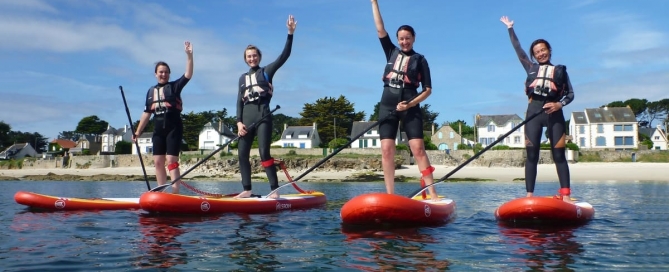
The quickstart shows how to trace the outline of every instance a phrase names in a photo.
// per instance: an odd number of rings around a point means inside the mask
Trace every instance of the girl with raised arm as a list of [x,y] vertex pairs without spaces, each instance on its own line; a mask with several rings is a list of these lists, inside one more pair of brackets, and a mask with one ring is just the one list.
[[[174,81],[169,81],[171,72],[170,68],[167,63],[161,61],[156,64],[154,70],[157,84],[151,87],[147,92],[144,112],[141,117],[135,133],[131,139],[136,142],[149,121],[152,114],[154,115],[154,130],[152,138],[153,148],[153,157],[154,161],[156,178],[159,185],[167,184],[167,172],[165,168],[166,164],[171,178],[175,179],[180,176],[179,165],[179,156],[183,139],[183,125],[181,117],[182,105],[181,92],[191,78],[193,73],[193,51],[191,42],[185,41],[184,46],[187,57],[186,71],[180,78]],[[175,182],[171,189],[173,193],[179,193],[179,182]]]
[[525,177],[527,197],[533,196],[537,173],[537,167],[540,151],[540,142],[543,128],[547,127],[550,144],[554,163],[555,163],[560,184],[559,197],[565,201],[570,202],[570,175],[565,153],[566,145],[565,121],[562,108],[572,102],[574,98],[573,91],[565,65],[555,65],[551,64],[552,49],[549,43],[543,39],[538,39],[532,42],[529,50],[530,58],[523,50],[513,28],[514,22],[504,16],[499,20],[507,26],[512,45],[527,75],[525,86],[525,91],[529,101],[526,113],[526,118],[542,110],[542,114],[527,122],[525,126],[525,141],[527,157],[525,167]]
[[[386,60],[385,70],[382,78],[384,85],[379,108],[379,121],[387,117],[387,119],[379,124],[379,132],[381,140],[382,162],[386,189],[389,194],[394,194],[395,162],[395,155],[396,149],[395,142],[400,121],[402,121],[409,141],[409,146],[421,173],[421,186],[432,184],[434,167],[431,166],[425,151],[423,136],[423,117],[419,102],[425,101],[432,91],[432,87],[429,67],[426,58],[413,50],[415,39],[415,31],[410,25],[403,25],[398,28],[396,36],[399,47],[394,44],[386,30],[382,19],[377,0],[371,0],[374,21],[376,28]],[[439,198],[433,185],[429,189],[431,199],[436,202]],[[422,84],[422,92],[418,95],[418,89]]]
[[[258,123],[262,117],[270,112],[270,101],[273,96],[273,90],[272,79],[276,72],[287,60],[291,53],[293,36],[297,23],[292,15],[289,15],[286,25],[288,30],[288,36],[283,51],[275,61],[261,68],[260,63],[263,54],[255,45],[249,45],[244,51],[244,61],[250,67],[249,71],[241,75],[239,82],[239,88],[237,102],[237,121],[238,135],[242,137],[238,141],[238,153],[243,190],[236,198],[250,197],[252,193],[250,155],[251,146],[256,135],[258,136],[258,145],[261,163],[265,170],[272,191],[278,188],[277,170],[273,158],[270,154],[270,148],[272,132],[272,117],[270,116]],[[276,198],[280,197],[277,191],[267,197]],[[247,129],[252,123],[257,123],[254,129]]]

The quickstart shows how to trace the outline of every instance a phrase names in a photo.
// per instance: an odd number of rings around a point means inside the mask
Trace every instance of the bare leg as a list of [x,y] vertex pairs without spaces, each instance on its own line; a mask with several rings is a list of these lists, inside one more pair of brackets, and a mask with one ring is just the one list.
[[394,186],[395,164],[394,159],[396,148],[394,139],[382,139],[381,141],[382,159],[382,163],[384,178],[386,189],[388,194],[394,194]]
[[[428,158],[425,151],[423,139],[409,139],[409,145],[420,170],[424,170],[431,166]],[[439,197],[434,186],[430,186],[428,189],[431,197],[430,196],[431,200],[435,201],[439,201]],[[433,183],[433,174],[431,173],[422,177],[426,185],[429,185]]]
[[167,176],[165,165],[166,160],[165,155],[153,155],[155,171],[156,179],[158,185],[162,185],[166,184]]
[[[176,163],[177,167],[171,170],[169,170],[169,174],[171,178],[170,180],[173,181],[179,177],[180,177],[180,170],[178,166],[179,156],[169,155],[167,155],[167,164],[170,165]],[[172,193],[177,194],[179,193],[180,185],[179,187],[179,182],[175,182],[172,186]]]

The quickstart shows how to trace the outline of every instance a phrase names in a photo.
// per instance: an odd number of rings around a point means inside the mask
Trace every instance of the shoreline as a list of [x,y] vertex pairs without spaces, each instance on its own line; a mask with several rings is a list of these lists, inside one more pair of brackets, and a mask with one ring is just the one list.
[[[569,165],[571,182],[588,181],[669,181],[669,163],[626,163],[616,162],[606,163],[599,162],[595,163],[574,163]],[[0,180],[62,180],[60,179],[48,179],[51,174],[77,177],[81,180],[85,180],[84,177],[96,176],[139,177],[143,180],[143,172],[141,167],[119,167],[117,168],[68,169],[57,168],[45,169],[0,169]],[[506,181],[512,181],[524,178],[524,167],[493,167],[465,166],[453,174],[449,179],[464,179]],[[368,170],[321,171],[315,170],[304,177],[301,181],[343,181],[349,179],[356,179],[354,175],[373,173]],[[241,180],[238,173],[226,176],[210,175],[194,171],[185,176],[184,180],[206,180],[237,181]],[[558,181],[554,164],[540,164],[538,168],[537,181]],[[400,169],[396,169],[396,176],[403,176],[409,178],[411,182],[419,181],[419,172],[416,165],[405,165]],[[458,166],[435,165],[434,178],[438,180],[446,175]],[[146,172],[151,182],[155,172],[154,168],[147,166]],[[261,173],[252,174],[253,180],[266,179],[265,174]],[[287,182],[287,177],[279,170],[278,175],[280,182]],[[382,171],[374,171],[377,178],[371,178],[382,180]],[[303,171],[289,171],[291,176],[296,177]],[[44,176],[39,179],[31,179],[30,176]]]

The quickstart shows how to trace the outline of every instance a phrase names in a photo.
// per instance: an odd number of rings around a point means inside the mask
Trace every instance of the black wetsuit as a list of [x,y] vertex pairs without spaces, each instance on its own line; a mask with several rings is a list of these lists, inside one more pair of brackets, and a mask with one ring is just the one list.
[[[551,114],[547,114],[543,109],[543,105],[547,102],[561,102],[564,107],[572,102],[574,97],[574,93],[565,68],[564,72],[563,82],[557,87],[557,91],[548,91],[541,95],[535,86],[530,86],[526,83],[526,93],[529,99],[529,103],[526,113],[526,119],[540,111],[542,114],[527,122],[525,126],[526,148],[526,152],[527,156],[525,168],[525,174],[526,188],[527,192],[534,192],[537,173],[537,167],[540,151],[540,142],[543,130],[543,127],[547,127],[548,136],[550,141],[553,160],[556,164],[557,172],[561,188],[570,188],[570,176],[569,169],[565,154],[565,147],[566,142],[565,137],[565,120],[562,109]],[[531,61],[528,56],[522,48],[513,28],[508,28],[510,39],[520,61],[529,77],[536,77],[535,73],[543,75],[547,69],[558,69],[550,63],[539,64]]]
[[[154,114],[154,130],[152,138],[153,148],[153,155],[168,155],[179,156],[183,138],[183,125],[181,115],[182,107],[181,92],[185,86],[190,80],[183,75],[179,79],[163,84],[158,84],[151,88],[147,93],[147,100],[144,111],[145,112]],[[176,99],[169,104],[175,104],[167,107],[164,103],[154,102],[160,98],[154,99],[153,97],[157,95],[160,96],[165,95],[163,91],[168,84]]]
[[[252,76],[257,72],[262,72],[262,77],[271,84],[273,77],[276,72],[287,60],[291,53],[293,39],[293,35],[289,33],[284,49],[279,57],[275,61],[264,67],[253,67],[246,73],[241,76],[239,82],[239,89],[237,101],[237,122],[242,122],[247,128],[247,134],[240,138],[238,144],[238,154],[242,184],[245,191],[252,190],[251,179],[250,151],[254,139],[257,134],[258,138],[258,144],[261,161],[271,163],[273,159],[270,154],[270,150],[272,131],[272,117],[269,116],[256,125],[255,129],[251,129],[250,125],[259,121],[262,117],[270,112],[270,101],[272,97],[272,92],[268,92],[261,96],[249,99],[249,88],[254,86],[247,86],[247,76]],[[273,165],[264,167],[272,190],[278,188],[277,168]]]
[[[387,62],[383,78],[384,80],[384,88],[379,108],[379,121],[387,117],[391,112],[396,109],[398,103],[402,101],[408,101],[418,94],[418,84],[420,83],[423,89],[431,88],[431,79],[429,66],[425,57],[412,50],[409,52],[400,52],[400,58],[405,57],[409,57],[407,61],[408,74],[413,74],[415,78],[408,78],[411,82],[401,81],[398,85],[394,84],[387,78],[389,72],[397,61],[391,59],[394,50],[400,50],[396,45],[395,47],[388,34],[380,40]],[[379,126],[379,131],[380,139],[396,139],[400,118],[403,123],[404,129],[409,140],[414,139],[423,139],[423,117],[419,104],[407,110],[388,117],[385,121],[381,122]]]

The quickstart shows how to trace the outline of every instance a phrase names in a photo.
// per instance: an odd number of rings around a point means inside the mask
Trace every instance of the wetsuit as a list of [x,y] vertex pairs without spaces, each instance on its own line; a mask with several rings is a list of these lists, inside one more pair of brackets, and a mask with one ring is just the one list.
[[[525,168],[526,192],[533,192],[535,186],[540,149],[540,143],[543,127],[547,127],[547,132],[551,145],[552,156],[555,163],[561,188],[570,189],[570,175],[565,153],[566,142],[565,137],[565,120],[562,109],[551,114],[546,114],[542,107],[546,102],[560,102],[564,107],[573,101],[574,94],[565,66],[554,66],[549,63],[541,64],[532,62],[522,48],[513,28],[508,28],[510,39],[520,61],[528,76],[526,83],[526,93],[530,99],[526,113],[526,118],[539,112],[543,113],[527,122],[525,126],[525,141],[527,158]],[[560,80],[553,82],[545,78],[557,75],[559,70]]]
[[[431,86],[431,80],[429,66],[425,57],[420,54],[416,53],[413,49],[409,52],[401,52],[401,49],[394,45],[389,36],[387,35],[380,40],[387,62],[383,78],[384,84],[384,88],[379,108],[379,120],[383,120],[387,116],[396,108],[398,103],[402,101],[408,101],[418,94],[419,83],[425,89]],[[396,139],[400,119],[403,123],[404,129],[409,140],[414,139],[423,139],[423,117],[419,104],[407,110],[388,117],[385,121],[381,122],[379,126],[380,139]]]
[[182,106],[181,92],[185,86],[190,80],[183,75],[179,79],[163,84],[158,84],[150,88],[147,93],[147,97],[144,112],[150,113],[154,113],[154,130],[152,138],[153,148],[153,155],[168,155],[179,156],[181,148],[183,136],[183,125],[181,116]]
[[288,34],[287,40],[283,51],[275,61],[264,67],[251,67],[249,71],[241,76],[239,80],[239,89],[237,101],[237,113],[236,118],[237,122],[242,122],[247,128],[247,133],[239,139],[238,146],[238,154],[242,184],[245,191],[252,190],[251,179],[250,150],[255,136],[258,135],[258,144],[261,161],[267,175],[272,190],[277,189],[278,187],[277,169],[274,165],[274,160],[270,154],[270,150],[272,131],[272,116],[266,118],[253,129],[250,128],[250,125],[259,121],[262,117],[270,112],[270,108],[269,104],[273,94],[271,85],[273,77],[276,72],[287,60],[291,53],[293,38],[293,34]]

